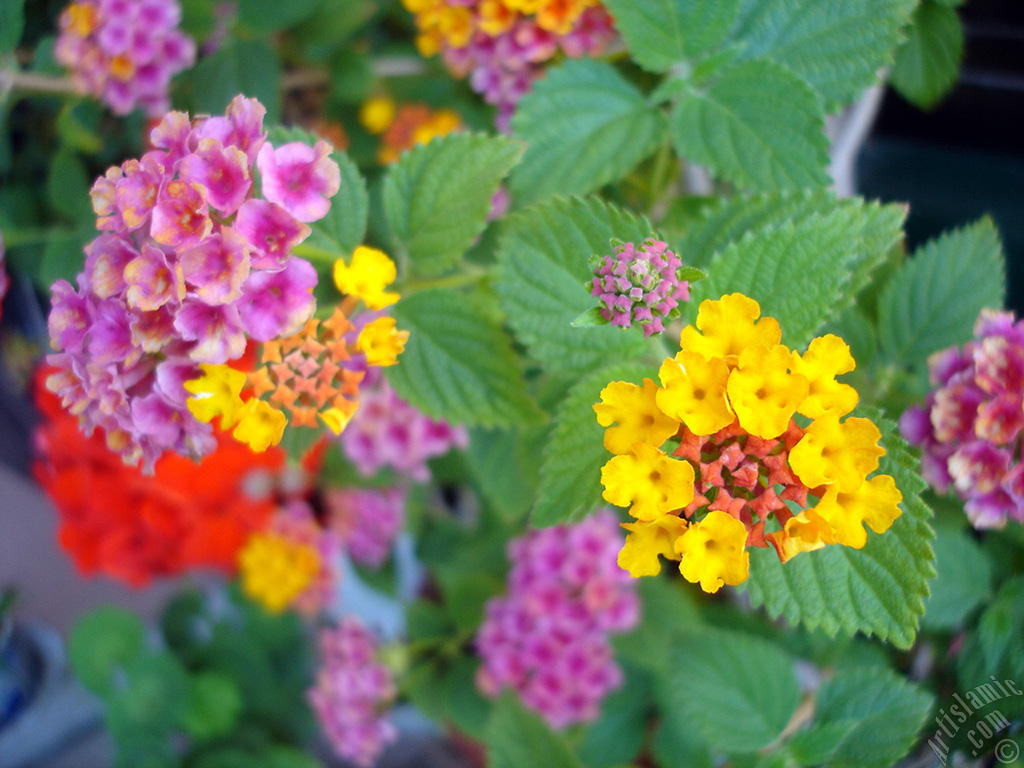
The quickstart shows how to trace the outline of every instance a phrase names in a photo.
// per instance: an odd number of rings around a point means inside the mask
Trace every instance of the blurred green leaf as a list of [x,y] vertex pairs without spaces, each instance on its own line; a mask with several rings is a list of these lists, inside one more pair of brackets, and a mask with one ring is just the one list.
[[235,726],[242,711],[242,703],[241,694],[237,685],[230,677],[217,673],[203,673],[190,678],[182,724],[191,736],[201,740],[208,740],[230,733]]
[[239,18],[239,22],[260,33],[273,32],[290,27],[308,18],[324,4],[324,0],[289,0],[285,3],[278,0],[237,0]]
[[145,644],[145,628],[140,619],[127,610],[113,607],[94,609],[77,622],[72,631],[69,644],[69,657],[75,673],[85,686],[100,695],[109,695],[115,688],[115,672],[146,653]]
[[653,703],[653,696],[650,679],[644,671],[630,665],[624,665],[624,682],[622,686],[608,695],[601,704],[601,714],[599,718],[585,727],[576,753],[588,768],[613,768],[624,765],[637,756],[646,740]]
[[907,39],[899,49],[889,79],[895,89],[906,98],[923,109],[929,109],[935,106],[956,83],[964,50],[964,31],[957,12],[952,8],[928,0],[924,0],[917,8],[907,34]]
[[20,42],[24,28],[25,15],[24,10],[25,0],[0,0],[0,55],[13,51]]
[[53,158],[47,179],[47,193],[49,201],[55,210],[74,222],[91,223],[95,217],[92,208],[89,192],[92,183],[84,162],[74,150],[64,145]]
[[926,610],[921,622],[927,629],[954,630],[982,604],[990,599],[992,590],[992,572],[991,565],[984,551],[967,532],[948,526],[936,526],[936,538],[933,545],[935,551],[937,576],[931,584],[931,593],[926,603]]
[[[262,41],[243,41],[229,38],[214,54],[201,59],[186,76],[192,87],[195,111],[216,115],[223,113],[232,99],[239,94],[258,99],[267,110],[266,122],[273,123],[279,121],[280,111],[279,80],[281,72],[276,53],[273,48]],[[278,3],[285,8],[289,3]]]
[[552,732],[538,715],[525,709],[513,694],[505,694],[496,704],[486,730],[489,768],[577,768],[581,768],[580,762],[574,755],[563,737]]

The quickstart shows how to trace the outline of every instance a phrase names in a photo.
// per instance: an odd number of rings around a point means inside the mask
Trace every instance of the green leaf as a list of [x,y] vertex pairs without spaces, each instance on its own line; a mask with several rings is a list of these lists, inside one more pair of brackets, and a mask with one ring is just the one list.
[[616,365],[593,373],[574,386],[557,410],[550,438],[544,449],[539,490],[531,516],[532,525],[542,527],[580,519],[601,505],[600,468],[612,457],[603,446],[603,429],[597,422],[592,406],[599,401],[600,391],[611,381],[624,380],[639,384],[650,371],[639,365],[628,366]]
[[389,171],[384,184],[384,203],[388,221],[400,252],[407,255],[415,272],[426,275],[438,274],[454,266],[485,228],[492,198],[501,181],[520,157],[522,150],[518,144],[505,137],[468,134],[452,134],[406,152]]
[[849,266],[856,258],[857,239],[861,228],[861,211],[854,207],[841,207],[826,215],[816,214],[760,232],[753,232],[729,246],[713,259],[708,269],[710,277],[696,287],[693,304],[704,298],[718,299],[724,293],[738,291],[760,302],[762,314],[776,318],[781,326],[785,343],[794,348],[802,348],[831,315],[841,299],[848,296],[850,275]]
[[891,361],[921,369],[930,353],[970,340],[977,315],[983,307],[1001,308],[1005,291],[1005,266],[1002,247],[993,222],[986,217],[971,225],[946,234],[917,250],[911,259],[907,260],[884,288],[879,299],[879,329],[881,348]]
[[592,307],[582,313],[569,324],[574,328],[590,328],[601,327],[609,324],[609,321],[605,319],[601,312],[599,307]]
[[95,609],[79,620],[73,628],[69,644],[69,657],[75,673],[86,687],[102,696],[114,691],[114,672],[125,664],[145,653],[145,628],[140,619],[125,609],[110,607]]
[[238,10],[239,22],[258,32],[272,32],[292,26],[312,15],[324,1],[322,0],[289,0],[285,3],[278,0],[238,0]]
[[800,699],[800,690],[793,668],[793,660],[778,647],[762,639],[737,632],[706,628],[683,635],[675,640],[666,677],[662,681],[661,699],[663,709],[685,712],[689,727],[697,729],[711,747],[730,753],[752,753],[774,741],[787,725]]
[[627,664],[624,668],[624,684],[605,698],[601,705],[601,716],[585,728],[577,752],[580,758],[588,768],[616,768],[625,764],[637,756],[645,741],[653,702],[650,679],[645,672]]
[[704,623],[690,585],[671,575],[640,579],[638,586],[642,607],[641,623],[629,633],[615,637],[612,641],[618,659],[641,667],[658,677],[663,677],[669,666],[669,655],[676,635],[690,631]]
[[607,63],[591,59],[569,60],[550,70],[520,102],[512,121],[514,136],[528,144],[522,162],[511,175],[510,188],[515,200],[523,204],[535,202],[556,194],[583,194],[620,179],[651,154],[663,142],[667,126],[661,112],[648,104],[641,92]]
[[672,136],[679,154],[690,160],[707,166],[718,176],[744,189],[773,191],[826,185],[830,180],[825,171],[828,161],[828,141],[824,132],[824,116],[818,97],[805,82],[784,67],[765,59],[742,63],[729,70],[705,91],[692,93],[676,103],[671,116]]
[[509,323],[532,357],[554,370],[583,371],[611,361],[635,359],[647,348],[639,333],[625,331],[616,327],[574,329],[571,324],[580,314],[592,308],[596,301],[583,286],[593,274],[589,261],[592,255],[611,253],[610,239],[639,242],[653,234],[649,222],[594,198],[585,199],[555,199],[509,217],[499,244],[496,289]]
[[266,122],[271,123],[278,122],[280,110],[279,86],[280,68],[274,49],[263,41],[253,40],[242,41],[229,38],[215,53],[200,60],[187,76],[192,86],[195,111],[217,115],[223,113],[232,99],[239,94],[258,99],[267,110]]
[[473,430],[471,434],[471,449],[465,453],[466,462],[478,487],[485,498],[507,522],[520,522],[532,507],[539,481],[541,450],[547,431],[545,426],[530,429],[486,430]]
[[0,55],[13,51],[20,41],[23,33],[25,17],[24,10],[25,0],[0,0]]
[[47,195],[50,203],[55,210],[74,222],[89,223],[95,219],[90,200],[89,193],[91,182],[85,164],[76,152],[64,145],[54,156],[47,179]]
[[[1024,672],[1024,648],[1019,640],[1024,632],[1024,576],[1017,576],[1003,583],[995,597],[978,620],[977,629],[970,635],[958,660],[958,672],[964,694],[973,705],[972,697],[965,692],[981,684],[990,684],[992,675],[998,680],[1010,680],[1019,685]],[[1016,697],[1011,701],[1001,701],[999,708],[1012,716],[1024,713],[1024,703]],[[976,696],[980,697],[981,692],[975,692]]]
[[823,684],[817,695],[815,728],[830,727],[836,739],[827,761],[828,768],[886,768],[893,765],[910,750],[931,709],[933,700],[929,694],[890,672],[880,668],[862,667],[844,672]]
[[503,426],[536,420],[541,412],[527,394],[523,374],[508,337],[470,297],[433,289],[408,296],[392,308],[399,329],[410,331],[410,338],[398,364],[385,369],[388,379],[400,396],[428,415],[458,424],[489,426]]
[[935,548],[937,577],[931,584],[931,594],[926,604],[926,611],[921,623],[927,628],[935,630],[953,630],[962,624],[974,610],[991,598],[992,588],[992,571],[991,564],[984,551],[968,533],[946,526],[936,526]]
[[97,234],[95,229],[82,229],[70,231],[55,228],[50,230],[47,234],[42,256],[33,275],[34,279],[42,290],[48,291],[54,282],[63,278],[74,284],[76,275],[82,271],[85,259],[84,248]]
[[964,48],[964,31],[957,12],[951,8],[931,2],[922,2],[916,11],[906,40],[897,52],[895,62],[889,77],[894,88],[907,99],[923,109],[929,109],[935,106],[956,83]]
[[783,616],[791,625],[800,624],[809,629],[821,628],[827,635],[834,636],[841,631],[850,635],[859,631],[888,641],[902,649],[912,645],[928,592],[928,581],[935,573],[930,542],[933,535],[928,522],[932,512],[919,495],[926,485],[920,476],[918,460],[911,454],[896,425],[872,409],[862,408],[863,414],[872,419],[882,432],[882,444],[888,452],[880,461],[879,472],[893,476],[903,495],[902,513],[890,530],[880,535],[868,530],[868,543],[860,550],[838,545],[798,555],[783,566],[774,551],[758,550],[751,552],[751,574],[747,584],[752,604],[765,607],[772,617]]
[[486,742],[488,746],[488,767],[494,768],[580,768],[580,763],[572,753],[564,738],[551,732],[538,715],[525,709],[514,695],[510,693],[503,696],[496,704],[486,730]]
[[240,690],[233,679],[223,674],[212,672],[205,672],[191,677],[182,724],[188,733],[197,739],[205,740],[228,734],[234,729],[242,710],[243,705]]
[[901,30],[913,11],[917,0],[844,0],[840,2],[822,2],[818,0],[744,0],[738,21],[729,39],[743,45],[742,59],[768,57],[805,79],[823,99],[829,112],[856,99],[864,89],[877,82],[877,72],[890,63]]
[[614,17],[616,29],[621,33],[634,60],[642,66],[654,72],[665,72],[682,61],[696,59],[709,52],[722,42],[736,18],[740,0],[718,0],[711,2],[700,0],[606,0],[605,5]]

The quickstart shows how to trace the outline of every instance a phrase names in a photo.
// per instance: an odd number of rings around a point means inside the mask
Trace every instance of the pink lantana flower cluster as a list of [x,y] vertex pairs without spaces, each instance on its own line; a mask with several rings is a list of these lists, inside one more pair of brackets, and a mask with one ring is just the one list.
[[498,109],[497,123],[500,130],[507,130],[515,107],[543,72],[544,65],[560,53],[573,58],[602,54],[616,35],[611,17],[598,0],[403,0],[404,6],[416,15],[418,48],[425,57],[441,52],[447,67],[458,77],[469,76],[471,87]]
[[[311,263],[293,256],[291,250],[311,233],[307,223],[324,216],[340,184],[340,172],[325,141],[312,146],[296,142],[273,147],[263,131],[264,108],[257,101],[238,96],[224,115],[191,122],[185,113],[171,111],[150,133],[154,150],[111,169],[94,184],[91,193],[101,234],[86,247],[86,263],[74,287],[66,281],[55,282],[49,328],[55,353],[48,360],[60,370],[46,382],[89,432],[101,427],[112,450],[147,468],[166,450],[201,457],[214,448],[211,425],[198,421],[189,411],[184,383],[201,375],[200,364],[224,364],[242,357],[249,340],[263,342],[298,332],[312,315],[317,274]],[[258,197],[254,182],[255,167],[262,177],[262,197]]]
[[490,600],[486,607],[486,618],[476,638],[476,648],[484,660],[477,677],[478,688],[486,695],[495,697],[507,686],[517,692],[525,706],[539,713],[552,727],[561,729],[575,723],[596,720],[604,697],[623,682],[621,669],[615,661],[609,635],[628,631],[638,623],[640,606],[634,580],[616,564],[621,541],[615,516],[605,510],[577,524],[557,526],[529,533],[509,543],[509,555],[514,565],[508,578],[508,595]]
[[395,699],[396,691],[391,671],[376,660],[378,648],[376,637],[354,617],[346,617],[336,627],[322,630],[319,639],[322,659],[314,687],[308,693],[309,701],[323,730],[339,756],[364,768],[371,766],[386,745],[397,738],[397,731],[386,715],[380,714]]
[[1024,429],[1024,321],[1016,321],[1013,313],[983,310],[974,328],[975,340],[965,344],[962,350],[954,347],[935,353],[928,361],[931,384],[936,387],[928,396],[924,406],[914,406],[903,414],[900,423],[902,433],[909,442],[923,448],[922,473],[933,489],[945,493],[951,488],[966,501],[965,510],[975,528],[1001,528],[1011,519],[1024,523],[1024,462],[1020,461],[1022,433]]
[[689,302],[689,282],[680,279],[681,260],[670,250],[665,242],[648,239],[638,245],[629,242],[616,245],[613,255],[603,257],[598,263],[591,285],[591,295],[601,301],[600,312],[605,321],[623,328],[639,325],[647,337],[664,331],[664,321],[672,316],[680,302]]
[[57,62],[70,69],[77,86],[103,100],[116,114],[123,115],[140,106],[151,117],[158,117],[169,108],[168,88],[172,77],[192,65],[195,59],[196,46],[192,38],[178,30],[182,13],[178,0],[77,0],[66,7],[60,18],[60,34],[54,51]]
[[369,568],[379,568],[386,561],[403,526],[406,496],[405,488],[393,487],[384,490],[360,489],[329,489],[324,492],[323,499],[329,515],[330,527],[340,544],[348,553],[354,562]]
[[387,466],[400,474],[420,482],[428,481],[430,476],[426,461],[431,458],[444,455],[453,448],[466,449],[469,439],[466,428],[430,418],[399,397],[380,373],[370,370],[360,390],[360,406],[340,439],[346,455],[364,476],[370,477]]

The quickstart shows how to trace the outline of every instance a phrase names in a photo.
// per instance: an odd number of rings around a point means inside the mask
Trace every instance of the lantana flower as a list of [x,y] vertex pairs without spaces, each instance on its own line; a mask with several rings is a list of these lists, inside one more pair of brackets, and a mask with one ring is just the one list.
[[[605,447],[616,454],[601,471],[605,500],[628,508],[636,522],[623,525],[629,532],[618,563],[636,577],[660,573],[660,558],[679,560],[682,576],[709,592],[745,581],[749,573],[749,546],[774,546],[783,563],[800,553],[835,544],[861,548],[867,543],[866,525],[878,534],[886,531],[900,514],[901,493],[889,475],[874,474],[885,451],[879,444],[881,433],[869,419],[847,416],[857,403],[857,391],[835,379],[855,366],[847,345],[831,333],[813,340],[803,356],[781,344],[781,328],[773,318],[761,317],[758,302],[738,293],[701,303],[695,325],[682,330],[680,352],[664,361],[659,372],[661,387],[646,379],[643,386],[612,381],[594,407],[599,423],[606,428]],[[799,413],[810,421],[802,428],[795,418]]]

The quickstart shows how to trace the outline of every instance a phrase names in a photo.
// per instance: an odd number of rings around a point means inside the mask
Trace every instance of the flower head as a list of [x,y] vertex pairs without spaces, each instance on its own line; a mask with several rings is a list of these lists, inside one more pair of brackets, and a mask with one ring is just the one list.
[[679,303],[689,301],[689,282],[678,279],[682,263],[664,242],[648,239],[638,245],[625,243],[617,247],[614,254],[603,258],[596,269],[591,284],[591,295],[601,300],[600,312],[603,318],[612,324],[624,328],[639,324],[646,337],[664,331],[664,320],[675,315]]

